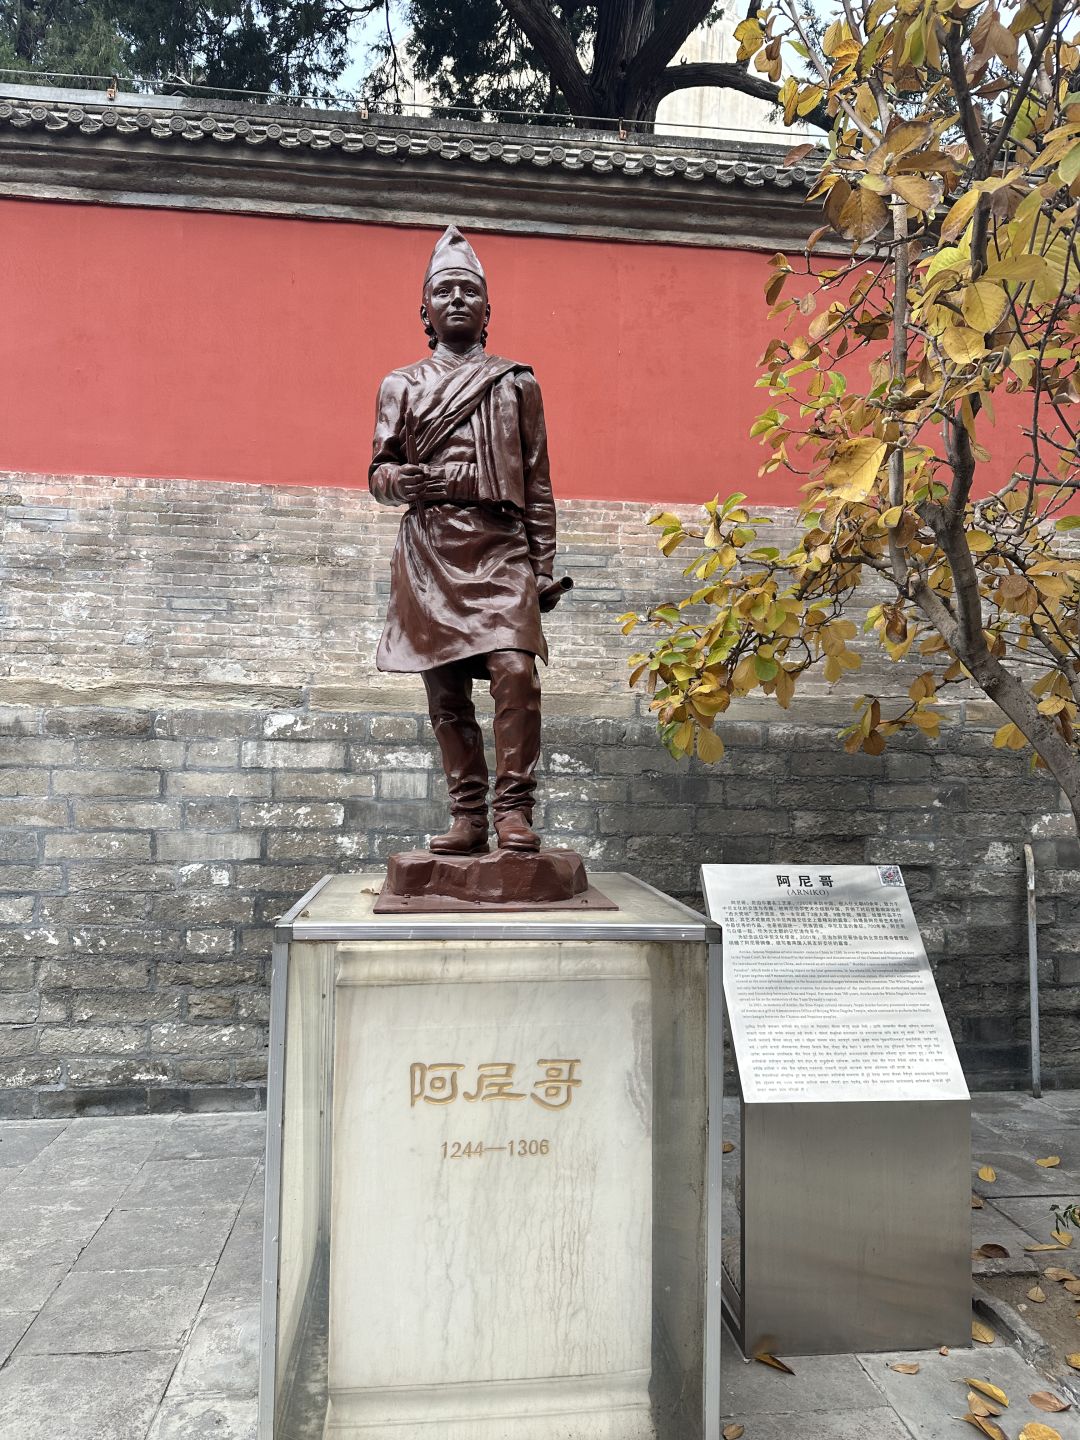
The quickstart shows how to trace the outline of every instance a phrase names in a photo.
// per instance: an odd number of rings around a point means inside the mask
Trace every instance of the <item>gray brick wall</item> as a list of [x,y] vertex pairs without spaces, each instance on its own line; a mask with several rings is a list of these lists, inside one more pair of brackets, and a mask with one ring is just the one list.
[[[14,476],[11,488],[23,503],[4,507],[0,625],[0,1115],[261,1104],[263,1079],[271,921],[323,873],[377,864],[442,824],[446,808],[414,679],[376,676],[372,666],[395,520],[357,492]],[[1025,897],[1022,845],[1032,835],[1040,842],[1045,1072],[1048,1083],[1080,1084],[1080,861],[1054,786],[1029,772],[1024,756],[992,750],[993,712],[969,699],[950,710],[939,745],[903,737],[883,757],[845,756],[834,738],[862,684],[903,689],[910,677],[868,661],[865,675],[835,694],[821,687],[788,714],[748,700],[722,726],[729,756],[715,769],[670,762],[625,686],[626,641],[613,617],[673,586],[672,568],[656,556],[641,507],[578,502],[562,506],[563,561],[580,586],[550,627],[555,663],[546,678],[545,758],[539,819],[551,842],[576,846],[595,869],[626,869],[695,904],[701,862],[901,862],[972,1084],[1022,1084],[1027,1062]]]

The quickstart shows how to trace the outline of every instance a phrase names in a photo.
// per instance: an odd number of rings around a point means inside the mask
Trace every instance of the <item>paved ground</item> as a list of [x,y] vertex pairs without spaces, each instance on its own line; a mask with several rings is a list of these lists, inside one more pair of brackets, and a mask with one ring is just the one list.
[[[255,1115],[0,1122],[0,1440],[255,1440],[263,1118]],[[986,1379],[1006,1390],[1011,1403],[999,1423],[1010,1440],[1031,1420],[1051,1424],[1063,1440],[1080,1440],[1080,1408],[1056,1415],[1040,1413],[1027,1396],[1048,1389],[1064,1396],[1071,1376],[1054,1342],[1024,1328],[1036,1307],[1017,1320],[1022,1346],[1011,1345],[1000,1316],[989,1315],[999,1337],[992,1346],[943,1355],[788,1357],[794,1377],[742,1359],[729,1347],[724,1377],[726,1424],[742,1424],[746,1440],[942,1440],[977,1433],[963,1423],[968,1375]],[[1034,1100],[1013,1094],[976,1097],[973,1133],[974,1164],[994,1166],[994,1182],[974,1181],[985,1203],[973,1212],[973,1244],[1003,1244],[1010,1256],[975,1263],[989,1287],[1070,1260],[1070,1255],[1027,1254],[1023,1247],[1049,1238],[1051,1202],[1080,1199],[1080,1092]],[[919,1363],[915,1376],[888,1369],[895,1361]],[[1057,1167],[1037,1167],[1034,1159],[1061,1156]]]

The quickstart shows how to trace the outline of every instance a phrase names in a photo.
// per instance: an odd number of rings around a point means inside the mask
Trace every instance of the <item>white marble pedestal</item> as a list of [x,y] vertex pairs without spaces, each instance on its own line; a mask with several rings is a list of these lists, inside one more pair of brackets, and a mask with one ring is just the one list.
[[[285,1036],[284,1084],[281,1149],[269,1159],[268,1186],[281,1190],[279,1254],[266,1257],[281,1284],[267,1287],[260,1440],[680,1440],[699,1436],[710,1403],[717,1414],[718,1316],[705,1231],[712,1179],[719,1194],[719,1126],[708,1128],[707,952],[714,933],[701,918],[622,875],[596,880],[620,910],[562,915],[371,917],[372,877],[338,877],[291,913],[289,942],[275,953],[275,990],[290,997],[291,1014],[274,1020]],[[719,1107],[719,1067],[712,1055],[714,1102]],[[717,1362],[704,1364],[710,1326]]]
[[436,963],[410,946],[342,946],[338,953],[331,1256],[328,1438],[399,1440],[403,1423],[418,1439],[493,1440],[510,1435],[549,1440],[569,1434],[615,1440],[651,1440],[652,1094],[650,982],[647,962],[635,948],[530,942],[515,948],[482,943],[443,949]]

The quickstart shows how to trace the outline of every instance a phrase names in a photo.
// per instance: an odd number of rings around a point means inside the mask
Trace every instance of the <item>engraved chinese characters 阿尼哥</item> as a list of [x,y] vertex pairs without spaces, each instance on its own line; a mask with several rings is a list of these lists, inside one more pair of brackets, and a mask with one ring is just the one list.
[[444,1107],[460,1098],[471,1103],[479,1101],[516,1101],[528,1098],[547,1110],[563,1110],[570,1104],[575,1090],[582,1085],[579,1073],[581,1059],[548,1059],[536,1061],[544,1076],[535,1082],[530,1095],[514,1090],[516,1069],[515,1062],[481,1062],[476,1068],[476,1083],[472,1093],[460,1089],[459,1073],[467,1067],[459,1062],[413,1062],[410,1067],[410,1102],[413,1107],[421,1102]]

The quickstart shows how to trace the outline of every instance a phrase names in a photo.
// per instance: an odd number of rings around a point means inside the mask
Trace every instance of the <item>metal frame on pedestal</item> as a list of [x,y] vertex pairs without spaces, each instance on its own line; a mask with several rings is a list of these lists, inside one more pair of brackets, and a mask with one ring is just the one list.
[[720,926],[631,875],[619,875],[684,915],[686,923],[620,924],[599,919],[585,924],[571,911],[551,912],[551,919],[484,918],[483,912],[366,919],[328,923],[305,918],[306,910],[334,876],[323,877],[275,925],[272,953],[266,1171],[266,1204],[261,1301],[258,1440],[273,1440],[277,1353],[277,1293],[280,1259],[282,1147],[285,1089],[285,1027],[290,945],[295,942],[399,941],[660,941],[705,944],[707,953],[707,1004],[706,1275],[702,1276],[704,1329],[702,1435],[711,1440],[720,1433],[720,1361],[723,1308],[721,1285],[721,1197],[723,1066],[723,988]]

